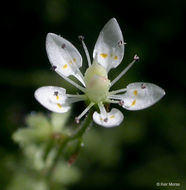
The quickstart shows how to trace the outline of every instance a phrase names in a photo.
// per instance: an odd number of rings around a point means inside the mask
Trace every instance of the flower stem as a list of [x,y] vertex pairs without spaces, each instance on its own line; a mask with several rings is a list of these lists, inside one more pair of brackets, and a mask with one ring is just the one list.
[[66,145],[68,141],[68,138],[64,138],[62,142],[58,148],[57,153],[51,166],[48,171],[47,176],[47,177],[50,183],[52,175],[58,162],[62,152]]
[[88,115],[84,121],[81,126],[75,133],[70,136],[66,136],[64,137],[63,138],[58,148],[56,155],[52,164],[48,171],[47,176],[47,178],[49,181],[50,184],[52,182],[51,177],[52,179],[52,175],[58,162],[65,147],[69,142],[82,137],[86,130],[90,125],[92,122],[92,112],[91,110],[88,114]]

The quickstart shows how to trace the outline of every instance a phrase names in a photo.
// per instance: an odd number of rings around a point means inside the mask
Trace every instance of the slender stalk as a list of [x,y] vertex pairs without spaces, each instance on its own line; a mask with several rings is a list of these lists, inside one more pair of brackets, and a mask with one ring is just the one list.
[[110,95],[108,98],[110,99],[121,100],[123,96],[122,94],[120,95],[121,94],[117,95]]
[[80,120],[91,108],[94,104],[92,101],[85,109],[76,119]]
[[54,140],[51,138],[47,144],[44,151],[43,159],[45,162],[47,158],[49,153],[50,153],[51,150],[54,144]]
[[52,175],[58,162],[65,147],[68,143],[69,142],[71,141],[82,137],[86,130],[90,125],[92,122],[92,111],[90,111],[88,115],[82,124],[82,125],[75,133],[70,136],[63,137],[63,139],[61,143],[62,144],[60,144],[55,157],[53,163],[49,169],[47,175],[47,177],[49,181],[50,184],[51,182]]
[[121,89],[109,92],[110,95],[114,95],[122,92],[126,92],[127,90],[127,88],[123,88],[125,89]]
[[120,104],[119,103],[119,101],[112,100],[108,100],[105,102],[110,103]]
[[82,35],[78,36],[82,43],[84,51],[85,51],[86,56],[88,63],[89,68],[91,66],[91,62],[90,55],[87,48],[85,43],[84,40],[84,36],[80,36]]
[[70,135],[70,140],[74,140],[74,139],[82,137],[88,127],[91,125],[92,121],[92,110],[90,110],[87,117],[86,118],[83,123],[80,129],[78,129],[71,137]]
[[58,162],[62,152],[66,145],[68,141],[68,137],[67,139],[66,137],[60,145],[58,149],[57,153],[51,166],[48,171],[47,176],[47,177],[50,183],[52,175]]
[[82,98],[86,99],[86,95],[82,94],[67,94],[67,97],[71,97]]
[[85,93],[85,88],[81,86],[69,78],[63,75],[59,72],[56,70],[57,73],[65,80],[74,86],[78,89]]
[[[137,60],[138,59],[134,59],[121,73],[111,82],[111,86],[112,86],[125,74],[133,65]],[[134,58],[135,58],[135,57],[134,56]]]

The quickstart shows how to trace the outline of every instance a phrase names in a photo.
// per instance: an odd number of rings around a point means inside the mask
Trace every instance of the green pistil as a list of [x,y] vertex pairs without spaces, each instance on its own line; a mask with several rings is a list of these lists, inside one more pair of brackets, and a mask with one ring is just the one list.
[[86,70],[84,79],[85,81],[86,86],[85,93],[90,101],[95,103],[104,102],[106,101],[109,93],[110,84],[110,80],[108,79],[107,72],[102,66],[95,62]]

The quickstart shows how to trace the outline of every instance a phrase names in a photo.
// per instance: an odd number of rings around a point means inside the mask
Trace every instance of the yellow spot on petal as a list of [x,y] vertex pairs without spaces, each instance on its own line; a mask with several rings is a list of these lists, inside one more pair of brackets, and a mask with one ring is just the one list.
[[76,62],[76,58],[73,58],[73,61]]
[[68,64],[72,64],[72,60],[71,62],[70,60]]
[[62,108],[62,105],[58,103],[57,102],[57,106],[60,108]]
[[114,56],[114,59],[117,60],[118,58],[118,56]]
[[101,53],[100,56],[104,58],[105,58],[109,55],[105,53]]
[[136,90],[134,90],[133,93],[136,97],[138,93],[138,91]]
[[57,94],[56,99],[59,100],[59,96]]
[[104,119],[100,118],[101,121],[104,121],[102,120]]
[[116,117],[113,115],[110,116],[111,120],[112,119]]
[[68,66],[66,63],[63,67],[63,69],[66,69]]
[[134,106],[136,104],[136,100],[134,100],[131,105],[132,106]]

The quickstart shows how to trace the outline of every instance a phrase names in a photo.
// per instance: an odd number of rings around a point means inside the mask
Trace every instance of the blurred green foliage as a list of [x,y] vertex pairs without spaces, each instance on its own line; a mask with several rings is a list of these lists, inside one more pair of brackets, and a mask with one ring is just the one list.
[[[69,155],[62,160],[56,170],[55,179],[59,185],[56,189],[90,189],[102,190],[106,189],[155,190],[171,190],[177,187],[157,187],[155,182],[176,182],[182,184],[178,189],[186,189],[185,179],[186,175],[186,144],[185,93],[186,89],[185,70],[184,48],[182,48],[184,36],[185,1],[180,0],[124,1],[117,0],[113,1],[59,0],[20,0],[10,2],[6,1],[2,2],[1,9],[9,11],[1,12],[1,28],[2,36],[1,43],[2,47],[0,77],[1,92],[0,129],[0,190],[8,190],[26,189],[31,190],[47,190],[46,181],[40,173],[44,167],[41,157],[46,145],[43,144],[50,134],[51,130],[58,132],[66,125],[64,133],[69,134],[69,128],[76,128],[72,119],[80,113],[79,107],[85,107],[80,103],[75,104],[69,118],[70,122],[65,125],[61,115],[49,115],[47,111],[35,101],[33,94],[36,88],[45,85],[53,85],[65,87],[69,93],[75,92],[75,89],[50,70],[50,66],[45,51],[45,37],[48,32],[53,32],[61,35],[73,43],[83,55],[84,61],[82,70],[85,70],[87,63],[80,43],[77,38],[78,34],[83,34],[91,55],[98,35],[104,24],[112,17],[116,17],[120,25],[127,44],[123,63],[109,74],[111,80],[129,63],[135,53],[140,56],[140,60],[112,89],[121,88],[134,81],[145,81],[154,83],[165,89],[166,95],[159,103],[149,109],[138,112],[130,112],[122,110],[125,117],[123,124],[119,128],[107,129],[95,126],[88,130],[84,137],[82,148],[75,163],[70,167],[66,165]],[[12,141],[11,137],[14,132],[14,138],[25,151],[21,152],[19,147]],[[34,114],[33,110],[38,110],[48,114]],[[49,166],[52,158],[52,151],[48,161]],[[28,142],[34,143],[27,147]],[[68,146],[74,147],[74,144]],[[63,178],[64,182],[59,179]]]
[[[62,114],[51,114],[50,118],[40,113],[32,113],[26,117],[26,123],[27,127],[18,129],[13,135],[13,140],[20,145],[23,154],[21,160],[17,162],[13,159],[9,168],[13,170],[13,176],[7,188],[9,190],[27,189],[34,190],[47,190],[51,189],[56,190],[63,188],[68,185],[75,182],[79,179],[81,175],[79,169],[74,166],[68,166],[68,161],[61,160],[57,164],[56,168],[53,173],[52,178],[52,185],[50,188],[49,178],[47,181],[47,171],[53,163],[57,149],[58,143],[59,145],[58,139],[60,139],[60,135],[65,135],[69,130],[66,126],[65,130],[65,124],[69,116],[69,113]],[[16,169],[19,168],[19,170]]]

